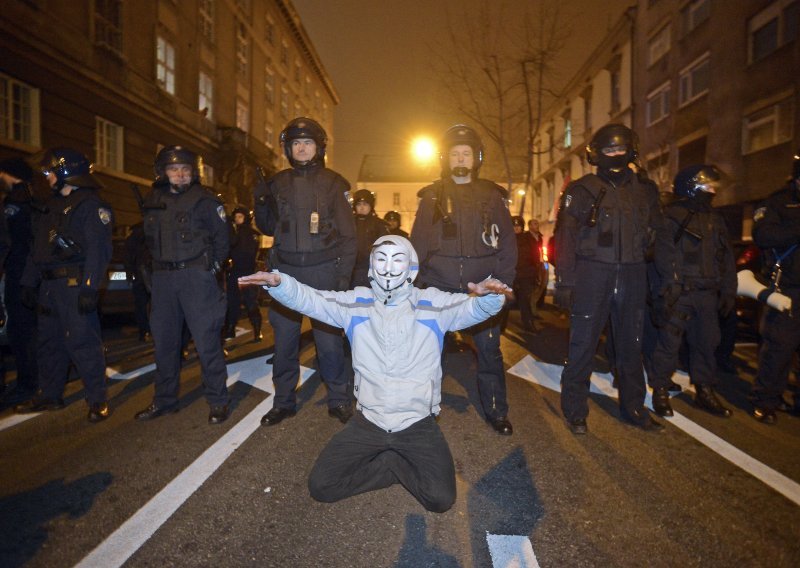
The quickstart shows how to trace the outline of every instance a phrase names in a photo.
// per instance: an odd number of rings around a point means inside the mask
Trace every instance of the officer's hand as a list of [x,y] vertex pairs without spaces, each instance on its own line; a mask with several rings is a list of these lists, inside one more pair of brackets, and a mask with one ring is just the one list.
[[278,286],[281,282],[280,274],[272,272],[262,272],[260,271],[251,275],[238,278],[239,287],[252,286],[264,286],[271,287]]
[[31,310],[35,310],[37,306],[38,302],[38,292],[37,288],[26,286],[21,286],[20,290],[21,302],[25,307]]
[[572,306],[572,300],[573,286],[557,286],[554,295],[554,302],[556,306],[566,311],[570,311]]
[[735,307],[735,296],[726,294],[721,296],[719,302],[719,313],[722,317],[726,317],[732,312]]
[[78,311],[82,314],[88,314],[97,311],[98,295],[98,291],[88,288],[84,288],[79,292],[78,301]]

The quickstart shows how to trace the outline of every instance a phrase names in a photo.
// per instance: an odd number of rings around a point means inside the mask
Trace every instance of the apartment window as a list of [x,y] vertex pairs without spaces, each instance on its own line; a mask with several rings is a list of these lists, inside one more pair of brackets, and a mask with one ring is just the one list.
[[776,0],[754,17],[748,23],[748,50],[750,63],[757,62],[787,43],[793,41],[797,38],[800,15],[800,3],[796,0]]
[[122,54],[122,0],[95,0],[94,7],[94,37],[96,44],[107,48],[121,56]]
[[682,34],[684,37],[709,18],[710,14],[710,0],[694,0],[688,4],[681,10]]
[[327,123],[328,119],[328,106],[327,102],[322,104],[322,109],[321,113],[322,121],[323,123]]
[[247,78],[249,56],[248,55],[249,41],[247,33],[247,29],[244,23],[238,20],[236,28],[236,66],[237,74],[242,80]]
[[209,42],[214,43],[214,26],[215,0],[199,0],[199,26],[202,36]]
[[288,66],[288,62],[289,56],[288,52],[289,50],[287,42],[285,40],[281,42],[280,61],[284,66]]
[[621,99],[620,90],[621,74],[620,69],[612,70],[610,75],[611,83],[611,111],[615,113],[619,111],[621,107]]
[[679,74],[679,102],[680,106],[688,104],[704,94],[708,91],[710,82],[710,62],[709,54],[706,53]]
[[35,146],[39,146],[40,136],[40,115],[39,90],[31,87],[8,76],[0,74],[0,138]]
[[245,132],[249,132],[249,106],[244,100],[238,99],[236,103],[236,127],[240,129]]
[[667,82],[649,94],[646,99],[646,123],[648,126],[656,123],[662,120],[668,116],[670,111],[670,94],[671,90],[669,82]]
[[301,64],[297,59],[294,64],[294,79],[296,83],[300,83],[301,81]]
[[305,77],[305,84],[304,93],[306,97],[310,97],[311,87],[311,79],[307,74]]
[[275,23],[273,19],[270,15],[267,15],[265,25],[265,40],[273,45],[275,44],[276,34],[276,30]]
[[123,127],[100,117],[96,117],[96,137],[95,150],[97,165],[119,171],[124,171],[123,146]]
[[318,117],[321,106],[321,96],[319,91],[315,91],[314,100],[314,115]]
[[592,128],[592,89],[588,88],[581,95],[584,102],[584,131],[590,131]]
[[274,72],[270,66],[267,66],[265,70],[265,101],[268,106],[274,105],[275,99],[275,76]]
[[199,72],[198,91],[198,108],[201,113],[203,113],[208,120],[213,120],[213,81],[211,77],[203,72]]
[[548,143],[549,145],[548,152],[549,164],[552,164],[554,160],[554,148],[555,144],[554,127],[550,126],[547,130]]
[[201,178],[201,184],[208,186],[213,186],[215,179],[214,172],[214,168],[202,161],[201,168],[202,173]]
[[670,26],[666,26],[649,39],[648,45],[648,65],[652,65],[658,61],[669,52],[671,45],[670,40],[671,42],[670,34],[671,30]]
[[301,103],[299,97],[296,97],[294,101],[294,116],[302,116],[305,114],[301,112]]
[[264,142],[267,147],[273,148],[275,136],[273,123],[269,120],[265,121],[264,138]]
[[167,41],[162,37],[158,35],[156,52],[157,56],[157,81],[161,88],[171,94],[175,95],[175,55],[174,46]]
[[398,208],[400,207],[400,193],[398,192],[394,192],[392,197],[392,201],[393,207]]
[[744,117],[743,130],[743,154],[751,153],[782,143],[791,141],[793,136],[792,126],[794,114],[794,110],[791,97]]
[[288,90],[285,86],[281,88],[280,113],[282,118],[288,120],[289,116],[289,95]]
[[564,126],[563,147],[567,149],[572,147],[572,127],[571,110],[568,109],[562,116],[564,122]]

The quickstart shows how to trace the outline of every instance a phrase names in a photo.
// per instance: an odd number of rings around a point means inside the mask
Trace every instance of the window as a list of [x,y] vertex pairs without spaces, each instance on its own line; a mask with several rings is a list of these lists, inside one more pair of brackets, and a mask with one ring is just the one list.
[[274,127],[271,121],[268,119],[265,123],[264,138],[264,142],[267,147],[272,148],[274,147],[274,142],[275,136],[274,131]]
[[669,52],[671,46],[670,39],[670,34],[671,30],[670,26],[665,26],[648,41],[648,65],[652,65],[658,61]]
[[248,104],[244,101],[238,98],[236,105],[236,127],[240,129],[245,132],[249,132],[249,109]]
[[267,14],[266,18],[265,29],[265,40],[274,46],[275,43],[275,24],[273,18]]
[[552,164],[554,160],[554,127],[550,126],[547,130],[548,144],[549,145],[548,152],[549,164]]
[[670,94],[671,90],[669,82],[667,82],[649,94],[646,99],[646,123],[648,126],[654,124],[667,117],[670,111]]
[[572,127],[571,110],[568,109],[562,116],[564,123],[564,127],[563,146],[566,150],[572,147]]
[[96,44],[107,48],[121,56],[122,54],[122,0],[95,0],[94,7],[94,39]]
[[202,161],[201,168],[201,184],[208,186],[214,186],[214,168],[206,163]]
[[119,171],[124,171],[123,148],[123,128],[120,126],[100,117],[96,117],[96,134],[95,149],[96,161],[98,165]]
[[589,132],[592,128],[592,89],[588,88],[581,95],[583,99],[584,103],[584,130]]
[[709,18],[710,12],[710,0],[694,0],[688,4],[681,10],[682,34],[684,37]]
[[393,207],[399,208],[400,206],[400,193],[396,192],[394,192],[392,198]]
[[787,43],[793,41],[797,38],[800,15],[800,2],[796,0],[776,0],[755,16],[748,23],[748,49],[749,63],[757,62]]
[[173,45],[168,42],[162,37],[158,35],[157,40],[157,81],[161,88],[171,94],[175,95],[175,54]]
[[238,20],[236,28],[236,65],[237,75],[242,79],[247,79],[249,57],[248,53],[249,41],[247,33],[247,29],[244,23]]
[[213,81],[210,76],[203,72],[200,72],[198,86],[198,110],[209,120],[213,120]]
[[293,104],[294,112],[294,116],[303,116],[304,114],[301,110],[301,103],[299,97],[296,97],[294,101],[294,106]]
[[199,0],[199,19],[198,24],[202,35],[208,42],[213,43],[214,41],[214,16],[215,0]]
[[710,82],[710,75],[709,54],[706,53],[679,74],[679,105],[683,106],[691,102],[704,94],[708,91]]
[[285,40],[281,42],[280,61],[284,66],[288,66],[289,53],[287,52],[289,51],[287,42]]
[[620,87],[621,73],[619,69],[611,71],[611,110],[614,114],[619,111],[621,107]]
[[281,88],[280,113],[282,118],[288,120],[289,116],[289,95],[288,90],[285,86]]
[[275,75],[271,67],[267,66],[265,70],[265,101],[268,107],[274,105],[275,101]]
[[0,74],[0,138],[34,146],[38,146],[40,141],[40,116],[39,91],[6,75]]
[[793,133],[792,128],[794,112],[791,96],[775,104],[750,114],[744,118],[743,129],[743,154],[747,154],[785,142],[792,140]]
[[294,79],[296,83],[300,83],[301,81],[301,64],[299,60],[295,60],[294,69]]

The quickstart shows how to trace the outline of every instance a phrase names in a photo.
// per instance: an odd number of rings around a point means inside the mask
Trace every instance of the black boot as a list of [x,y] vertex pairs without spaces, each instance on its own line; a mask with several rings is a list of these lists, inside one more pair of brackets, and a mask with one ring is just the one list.
[[263,336],[261,332],[262,320],[260,311],[258,309],[254,309],[247,313],[252,324],[254,337],[253,338],[253,343],[257,343],[263,340]]
[[726,418],[732,416],[732,411],[723,405],[710,385],[696,385],[695,405],[699,408],[705,410],[714,415]]
[[670,397],[668,387],[659,387],[653,389],[652,400],[654,413],[661,417],[672,417],[674,414],[670,404]]
[[223,339],[226,340],[233,339],[236,337],[235,328],[235,324],[231,325],[226,325],[223,329]]

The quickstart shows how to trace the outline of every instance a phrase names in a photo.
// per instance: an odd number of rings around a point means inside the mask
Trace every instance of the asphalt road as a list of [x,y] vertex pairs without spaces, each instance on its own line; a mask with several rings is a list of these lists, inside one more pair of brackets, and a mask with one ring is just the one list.
[[[740,373],[724,377],[722,396],[736,409],[731,420],[718,419],[694,408],[687,393],[674,398],[673,406],[682,419],[659,433],[643,432],[620,422],[615,401],[602,393],[591,395],[588,436],[574,437],[560,415],[558,394],[523,369],[546,370],[562,363],[566,353],[566,320],[547,308],[539,333],[521,333],[515,311],[503,338],[509,395],[514,436],[499,437],[481,418],[475,380],[475,360],[470,352],[448,353],[440,420],[456,463],[458,498],[454,508],[443,514],[427,513],[400,485],[333,504],[320,504],[309,498],[305,482],[319,450],[342,425],[327,416],[323,386],[313,372],[300,391],[299,413],[275,427],[260,427],[257,422],[272,403],[263,383],[244,382],[269,371],[264,363],[273,338],[251,345],[248,332],[232,342],[229,371],[232,375],[233,416],[222,426],[209,426],[197,359],[192,353],[183,370],[181,411],[148,423],[135,423],[132,415],[149,404],[152,394],[152,347],[137,342],[130,325],[107,329],[108,363],[120,379],[111,380],[112,417],[99,425],[88,424],[79,380],[68,385],[67,408],[16,423],[6,403],[0,412],[0,566],[117,566],[186,566],[467,567],[512,566],[507,560],[517,554],[517,566],[543,566],[800,566],[800,419],[780,415],[777,426],[761,425],[747,415],[746,392],[753,379],[755,347],[739,345]],[[300,361],[308,369],[314,368],[314,350],[307,333]],[[726,443],[741,452],[725,458]],[[608,370],[598,357],[597,372]],[[143,366],[143,374],[124,379]]]

